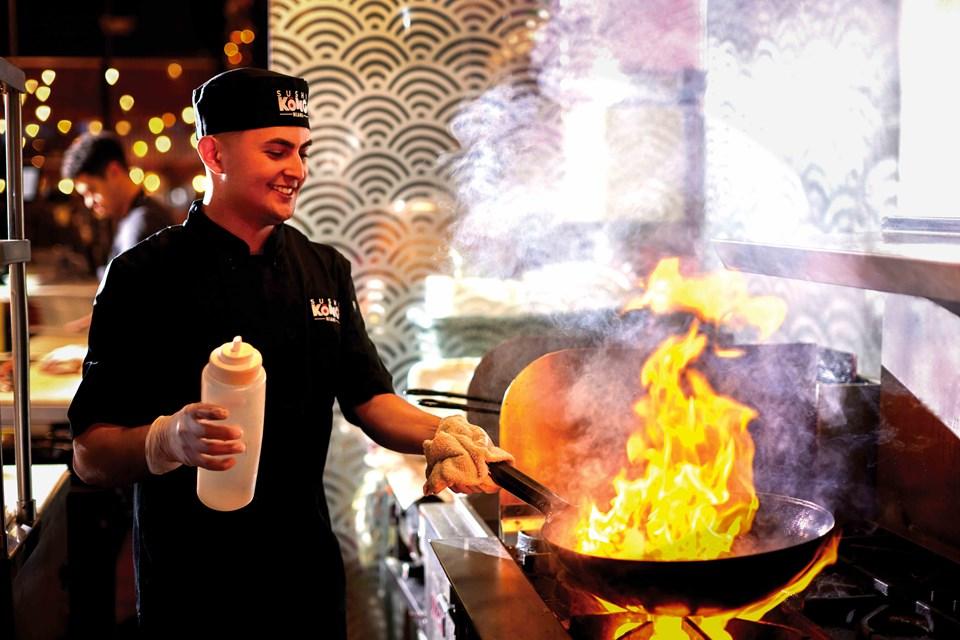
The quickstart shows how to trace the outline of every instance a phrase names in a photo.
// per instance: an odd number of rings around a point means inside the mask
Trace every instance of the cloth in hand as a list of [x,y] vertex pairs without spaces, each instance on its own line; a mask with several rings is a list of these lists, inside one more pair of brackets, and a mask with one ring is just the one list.
[[488,462],[513,461],[513,456],[499,447],[494,446],[487,433],[481,428],[468,422],[463,416],[456,415],[442,419],[433,439],[424,441],[424,453],[427,459],[426,482],[423,489],[426,495],[438,493],[448,487],[455,491],[466,493],[484,492],[493,493],[499,488],[489,476]]

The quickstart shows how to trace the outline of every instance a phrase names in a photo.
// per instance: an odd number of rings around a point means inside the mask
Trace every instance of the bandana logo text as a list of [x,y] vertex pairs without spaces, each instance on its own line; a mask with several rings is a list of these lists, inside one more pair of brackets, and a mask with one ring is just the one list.
[[328,298],[310,298],[310,307],[314,320],[319,320],[340,324],[340,312],[339,303],[336,299]]
[[307,97],[305,92],[295,91],[282,91],[278,89],[276,93],[278,104],[278,108],[280,115],[287,115],[297,117],[308,117],[308,110]]

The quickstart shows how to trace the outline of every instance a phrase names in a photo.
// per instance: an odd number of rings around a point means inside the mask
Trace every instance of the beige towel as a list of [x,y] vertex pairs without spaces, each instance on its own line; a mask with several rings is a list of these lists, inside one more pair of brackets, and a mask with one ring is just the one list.
[[438,493],[447,487],[459,492],[473,492],[482,491],[488,493],[496,492],[499,488],[490,478],[487,462],[505,461],[513,461],[513,455],[493,445],[488,435],[483,429],[469,423],[461,416],[450,416],[442,420],[433,439],[424,442],[424,453],[428,462],[426,472],[427,480],[424,486],[425,495]]

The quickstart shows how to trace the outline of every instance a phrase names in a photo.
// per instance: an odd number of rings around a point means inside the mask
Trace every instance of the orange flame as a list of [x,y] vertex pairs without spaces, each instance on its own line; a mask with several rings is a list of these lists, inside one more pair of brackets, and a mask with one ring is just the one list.
[[[737,537],[749,531],[759,505],[753,481],[754,444],[747,427],[757,414],[753,408],[715,392],[704,375],[691,367],[707,346],[708,336],[700,331],[702,322],[727,325],[737,329],[754,326],[762,338],[774,333],[786,316],[785,302],[773,297],[750,297],[744,280],[736,272],[723,272],[695,278],[681,277],[678,258],[663,259],[650,276],[644,294],[627,305],[625,310],[647,308],[659,313],[679,311],[695,312],[699,317],[684,335],[668,337],[643,364],[640,382],[646,393],[633,405],[639,425],[626,444],[629,467],[621,469],[612,482],[616,493],[606,512],[593,503],[582,513],[576,529],[577,552],[624,559],[669,560],[711,560],[729,553]],[[715,638],[730,638],[722,629],[733,616],[756,620],[793,593],[803,590],[824,566],[836,560],[836,539],[784,590],[746,609],[708,618],[690,618]],[[655,639],[687,638],[679,618],[652,616]],[[739,357],[738,349],[717,350],[719,357]]]
[[686,335],[668,338],[646,362],[641,372],[641,381],[648,393],[633,406],[642,426],[627,439],[627,455],[632,469],[622,469],[614,481],[616,496],[606,514],[592,505],[589,515],[578,523],[578,552],[627,559],[711,559],[729,551],[736,536],[749,529],[758,504],[753,485],[752,468],[754,449],[747,427],[757,412],[727,397],[716,394],[704,376],[687,366],[702,353],[707,341],[695,321]]
[[660,314],[682,311],[694,312],[707,322],[722,323],[733,328],[739,328],[745,325],[754,325],[759,331],[758,340],[766,339],[781,325],[786,315],[786,305],[783,300],[773,296],[750,296],[744,279],[738,272],[724,271],[695,278],[684,278],[680,273],[678,258],[667,258],[660,261],[650,276],[643,295],[631,301],[625,306],[624,311],[646,308]]
[[[700,323],[695,321],[684,336],[673,336],[664,341],[643,365],[640,381],[647,393],[633,405],[640,424],[626,444],[630,467],[621,470],[613,481],[616,495],[605,513],[592,504],[577,525],[577,552],[627,559],[684,560],[717,558],[730,550],[736,537],[749,530],[758,505],[752,474],[754,446],[747,427],[757,412],[732,398],[716,394],[704,375],[690,367],[707,346],[707,336],[700,332]],[[696,312],[704,321],[752,325],[766,335],[775,331],[785,316],[784,302],[772,297],[749,298],[744,281],[734,271],[687,279],[680,275],[678,258],[662,259],[650,276],[644,295],[630,303],[626,309],[648,307],[659,313],[681,310]],[[736,357],[736,350],[722,352],[723,357]]]

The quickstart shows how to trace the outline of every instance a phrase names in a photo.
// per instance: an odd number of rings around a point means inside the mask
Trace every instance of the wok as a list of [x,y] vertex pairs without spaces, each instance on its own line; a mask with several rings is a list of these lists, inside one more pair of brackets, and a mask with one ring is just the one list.
[[758,494],[760,505],[751,530],[737,545],[738,553],[718,559],[675,561],[622,559],[596,556],[575,551],[569,538],[575,524],[576,510],[547,488],[506,462],[489,464],[491,477],[503,488],[542,511],[548,517],[540,533],[562,570],[559,579],[622,607],[641,607],[649,613],[675,616],[712,615],[742,608],[772,595],[787,585],[813,561],[835,532],[833,515],[823,507],[801,499],[775,494]]

